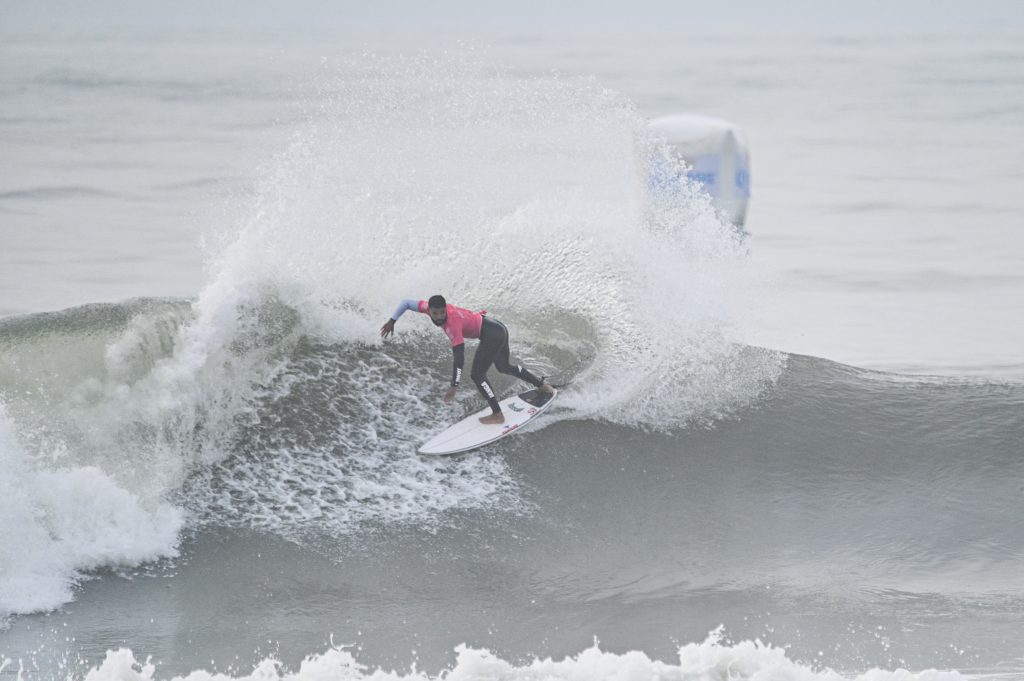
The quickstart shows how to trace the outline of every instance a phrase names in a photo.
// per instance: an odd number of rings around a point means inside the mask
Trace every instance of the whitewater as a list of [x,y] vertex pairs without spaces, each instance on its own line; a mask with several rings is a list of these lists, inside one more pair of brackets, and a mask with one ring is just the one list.
[[[43,67],[33,82],[73,97],[109,93],[142,110],[151,105],[197,107],[199,99],[260,105],[287,98],[287,122],[274,121],[244,180],[198,180],[184,157],[147,190],[132,186],[127,142],[163,147],[158,132],[130,129],[109,144],[105,172],[126,203],[173,203],[204,192],[207,205],[195,217],[203,271],[195,295],[102,296],[54,311],[23,311],[0,318],[0,671],[12,678],[579,679],[946,679],[1024,675],[1021,499],[1024,386],[995,374],[888,373],[745,342],[751,321],[771,308],[771,278],[751,264],[752,238],[721,221],[698,187],[683,181],[670,193],[648,183],[651,165],[677,164],[629,96],[596,78],[516,72],[465,46],[451,54],[408,56],[364,52],[319,61],[289,93],[245,88],[240,74],[192,84],[180,73],[107,75],[103,62]],[[416,456],[416,446],[480,403],[471,389],[450,406],[440,405],[451,363],[445,339],[423,319],[402,318],[393,342],[381,342],[376,331],[398,301],[438,293],[461,306],[487,309],[511,328],[513,356],[568,385],[539,426],[478,454],[442,460]],[[0,194],[5,220],[30,227],[46,201],[70,221],[77,201],[117,203],[72,185]],[[80,48],[86,56],[142,49],[136,43],[98,40]],[[122,243],[149,253],[153,234],[131,234]],[[87,117],[89,143],[102,145],[103,125]],[[501,375],[495,385],[506,394],[516,385]],[[225,49],[216,41],[200,45],[204,55]]]

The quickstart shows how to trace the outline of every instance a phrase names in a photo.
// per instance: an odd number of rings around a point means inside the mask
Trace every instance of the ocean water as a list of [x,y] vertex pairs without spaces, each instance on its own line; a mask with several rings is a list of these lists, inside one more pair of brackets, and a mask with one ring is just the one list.
[[[468,678],[889,679],[1024,678],[1024,338],[1022,269],[1024,44],[1016,32],[938,35],[698,36],[662,31],[612,43],[605,34],[492,33],[472,42],[407,34],[9,34],[0,46],[0,593],[0,675],[9,678]],[[539,427],[476,454],[446,460],[417,457],[415,447],[480,401],[468,388],[451,407],[440,405],[451,354],[426,320],[404,316],[395,339],[382,344],[376,331],[398,299],[440,292],[461,305],[487,309],[510,327],[517,358],[568,385]],[[745,237],[720,221],[697,187],[652,194],[645,179],[649,163],[667,152],[645,129],[650,116],[693,109],[736,120],[751,136],[754,193]]]

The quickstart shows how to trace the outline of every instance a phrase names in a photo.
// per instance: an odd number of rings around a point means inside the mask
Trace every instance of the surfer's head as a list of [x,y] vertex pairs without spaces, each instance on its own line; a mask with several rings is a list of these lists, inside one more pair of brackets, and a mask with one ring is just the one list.
[[446,322],[447,318],[446,308],[447,304],[445,298],[440,295],[432,295],[428,301],[428,312],[433,323],[438,326],[442,326]]

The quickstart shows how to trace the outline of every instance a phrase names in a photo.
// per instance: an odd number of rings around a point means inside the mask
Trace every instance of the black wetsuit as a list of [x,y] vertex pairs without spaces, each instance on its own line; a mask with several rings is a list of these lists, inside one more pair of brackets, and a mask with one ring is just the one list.
[[[503,323],[484,316],[480,333],[479,343],[471,370],[471,377],[494,413],[500,413],[501,409],[495,393],[485,375],[492,364],[501,373],[514,376],[540,388],[542,380],[520,365],[510,365],[509,332]],[[457,355],[456,364],[461,371],[461,363]]]

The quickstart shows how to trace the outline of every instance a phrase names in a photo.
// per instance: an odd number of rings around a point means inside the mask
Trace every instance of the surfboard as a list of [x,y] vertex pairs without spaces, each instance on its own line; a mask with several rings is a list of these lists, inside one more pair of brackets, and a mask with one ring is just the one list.
[[510,435],[545,411],[551,404],[557,395],[557,389],[554,394],[543,393],[537,389],[532,389],[517,395],[506,398],[499,403],[507,421],[501,424],[487,425],[480,423],[479,418],[492,413],[488,407],[465,418],[434,437],[421,446],[417,452],[427,455],[451,455],[469,451],[483,446]]

